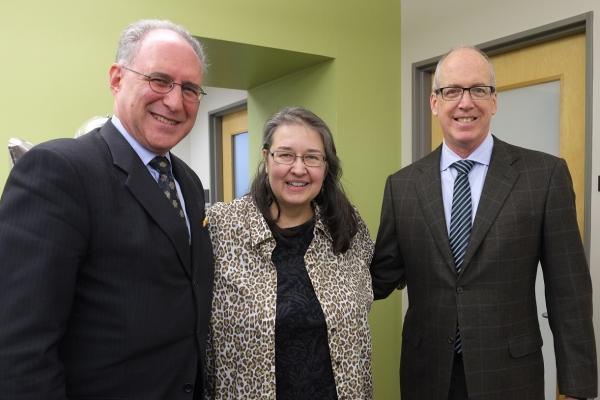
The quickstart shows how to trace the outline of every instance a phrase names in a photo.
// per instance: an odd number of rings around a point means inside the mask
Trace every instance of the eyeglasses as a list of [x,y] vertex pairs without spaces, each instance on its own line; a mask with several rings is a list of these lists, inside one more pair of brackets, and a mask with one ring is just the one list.
[[456,101],[461,99],[465,91],[469,92],[472,100],[485,100],[490,98],[493,93],[495,93],[495,86],[486,86],[482,85],[480,86],[474,86],[466,88],[460,87],[445,87],[434,90],[435,95],[441,95],[443,100],[452,101]]
[[172,91],[176,84],[181,87],[182,95],[184,100],[190,102],[200,102],[207,93],[200,86],[190,83],[178,83],[166,75],[156,73],[151,75],[147,75],[124,66],[120,66],[126,70],[132,72],[143,77],[148,82],[151,89],[155,92],[161,94],[166,94]]
[[301,158],[305,166],[310,167],[320,167],[326,162],[325,158],[322,154],[316,153],[310,153],[302,155],[296,155],[295,153],[287,151],[276,151],[269,153],[273,158],[276,163],[286,165],[292,165],[297,158]]

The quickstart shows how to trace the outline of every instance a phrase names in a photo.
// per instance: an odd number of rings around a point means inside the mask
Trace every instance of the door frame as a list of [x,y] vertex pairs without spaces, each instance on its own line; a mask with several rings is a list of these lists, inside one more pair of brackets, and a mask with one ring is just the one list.
[[[584,228],[583,241],[586,257],[589,265],[590,257],[591,235],[591,186],[592,135],[593,89],[592,85],[593,71],[593,48],[592,38],[593,12],[587,12],[576,16],[476,45],[489,56],[493,56],[537,44],[581,33],[585,34],[586,59],[585,72],[585,130],[584,134],[585,150],[584,183]],[[429,101],[431,90],[431,76],[443,54],[429,59],[413,63],[412,68],[412,162],[416,161],[431,152],[431,113]]]
[[222,120],[224,116],[247,108],[247,100],[245,99],[212,111],[208,114],[209,124],[210,167],[210,180],[211,184],[210,203],[212,204],[218,201],[223,201],[223,193],[222,148]]

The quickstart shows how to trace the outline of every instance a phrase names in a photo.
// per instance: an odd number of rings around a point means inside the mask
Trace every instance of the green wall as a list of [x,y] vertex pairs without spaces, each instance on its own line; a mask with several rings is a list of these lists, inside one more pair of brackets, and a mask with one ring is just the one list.
[[[91,116],[112,113],[112,100],[108,87],[108,68],[113,59],[119,33],[129,22],[141,18],[166,18],[182,24],[198,36],[326,56],[334,59],[249,89],[248,101],[251,142],[257,150],[260,146],[260,133],[265,119],[283,105],[293,104],[309,107],[327,121],[333,131],[344,171],[343,184],[369,226],[373,237],[376,233],[385,177],[400,167],[400,0],[379,0],[375,2],[360,0],[252,0],[167,1],[149,0],[106,0],[102,2],[84,0],[24,1],[0,4],[0,52],[3,56],[2,68],[3,92],[0,101],[4,126],[0,133],[0,182],[4,182],[10,169],[5,145],[10,137],[17,136],[35,143],[58,137],[71,137],[82,122]],[[398,370],[401,322],[399,297],[396,293],[390,299],[375,303],[371,314],[374,348],[373,357],[376,400],[398,399]]]

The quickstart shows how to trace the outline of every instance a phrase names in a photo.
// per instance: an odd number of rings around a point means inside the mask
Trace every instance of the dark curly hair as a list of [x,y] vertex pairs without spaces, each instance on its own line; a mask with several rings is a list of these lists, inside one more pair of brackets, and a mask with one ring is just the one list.
[[[327,227],[333,239],[333,250],[335,254],[344,253],[349,247],[351,241],[358,229],[357,218],[353,207],[345,194],[340,180],[342,171],[331,132],[325,122],[312,112],[302,107],[287,107],[282,109],[270,118],[265,125],[263,133],[263,149],[269,150],[272,144],[275,131],[282,125],[303,125],[313,129],[320,135],[323,140],[327,165],[322,189],[313,202],[319,206],[324,223]],[[276,218],[271,217],[270,206],[274,203],[279,211],[279,205],[270,187],[264,159],[259,164],[258,169],[251,186],[251,195],[265,219],[271,224],[276,222],[279,217],[279,212]]]

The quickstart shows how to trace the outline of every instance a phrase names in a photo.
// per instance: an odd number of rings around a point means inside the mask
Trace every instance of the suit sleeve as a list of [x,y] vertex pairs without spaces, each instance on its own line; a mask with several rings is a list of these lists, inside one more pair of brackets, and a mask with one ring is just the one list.
[[560,160],[555,167],[550,180],[544,218],[542,253],[541,262],[544,276],[549,322],[553,334],[556,359],[559,391],[564,394],[576,397],[595,397],[597,393],[597,374],[595,342],[592,321],[592,291],[590,275],[581,241],[576,217],[575,200],[570,174],[564,160]]
[[379,228],[376,240],[374,254],[370,268],[375,299],[381,299],[387,297],[396,287],[405,287],[405,275],[404,266],[396,233],[397,219],[396,211],[395,207],[398,200],[394,198],[393,182],[391,177],[388,177],[385,187]]
[[23,156],[12,170],[0,202],[0,399],[36,400],[41,399],[52,400],[65,399],[64,369],[59,352],[61,339],[65,332],[75,290],[77,270],[85,252],[87,214],[80,177],[75,168],[61,155],[38,146]]

